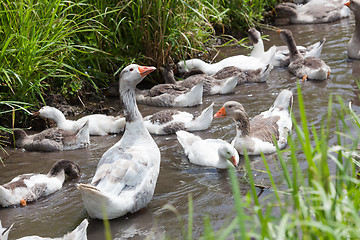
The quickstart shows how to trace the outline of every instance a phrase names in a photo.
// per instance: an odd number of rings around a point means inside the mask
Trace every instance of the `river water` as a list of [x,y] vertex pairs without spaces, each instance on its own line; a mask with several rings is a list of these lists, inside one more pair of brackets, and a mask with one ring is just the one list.
[[[188,213],[188,195],[192,195],[194,212],[194,238],[198,237],[203,231],[203,220],[205,215],[209,215],[214,229],[219,229],[229,221],[233,215],[233,199],[227,171],[197,166],[189,163],[176,139],[175,135],[153,136],[161,151],[161,169],[153,199],[146,208],[138,212],[110,221],[112,236],[117,239],[161,239],[165,237],[174,238],[182,238],[182,225],[175,213],[163,207],[167,204],[172,205],[179,213],[182,221],[187,221]],[[49,237],[58,237],[75,228],[82,220],[88,216],[82,204],[80,193],[76,188],[76,183],[86,183],[90,182],[100,158],[104,152],[121,138],[121,134],[102,137],[91,137],[91,146],[87,149],[71,151],[47,153],[25,152],[21,150],[8,149],[11,156],[5,160],[6,167],[0,166],[0,184],[4,184],[17,175],[34,172],[46,173],[57,160],[68,159],[78,163],[82,172],[81,178],[73,182],[66,182],[61,190],[47,197],[34,202],[23,208],[0,208],[0,218],[4,227],[15,223],[8,239],[13,239],[30,235],[37,235]],[[284,26],[292,31],[298,45],[306,46],[320,40],[325,36],[326,40],[321,57],[332,69],[330,79],[322,82],[305,82],[300,84],[305,100],[306,112],[309,122],[319,129],[321,121],[327,110],[328,98],[330,94],[339,94],[346,104],[350,99],[354,101],[353,109],[360,114],[359,92],[355,80],[360,78],[360,61],[347,60],[347,44],[353,32],[355,20],[351,17],[334,23],[313,25],[296,25]],[[251,117],[269,108],[280,91],[285,88],[290,89],[294,92],[294,102],[293,111],[296,119],[299,120],[296,85],[300,80],[288,73],[286,69],[273,69],[265,83],[257,84],[248,84],[237,86],[235,94],[205,97],[201,106],[183,109],[192,112],[199,112],[214,101],[214,113],[228,100],[235,100],[242,103]],[[214,119],[210,129],[196,133],[204,138],[220,138],[230,142],[235,135],[235,126],[231,119]],[[260,157],[251,157],[252,166],[256,183],[266,186],[270,186],[267,175],[263,173],[264,167]],[[104,227],[102,221],[91,219],[88,229],[88,240],[104,239]],[[268,164],[273,173],[276,183],[280,186],[285,186],[278,162],[273,155],[267,155]],[[243,195],[250,189],[242,170],[245,164],[242,157],[237,174]],[[265,41],[266,50],[273,45],[284,45],[275,31],[265,30],[270,41]],[[247,54],[249,50],[232,48],[221,51],[220,58],[238,54]],[[144,117],[162,109],[160,108],[138,105]],[[298,158],[300,167],[305,171],[307,164],[300,152]],[[107,104],[119,108],[119,100],[111,99]],[[336,144],[335,134],[330,140],[330,144]],[[336,126],[332,123],[332,131],[336,131]],[[264,196],[269,195],[272,191],[265,191]],[[340,105],[334,103],[334,108]]]

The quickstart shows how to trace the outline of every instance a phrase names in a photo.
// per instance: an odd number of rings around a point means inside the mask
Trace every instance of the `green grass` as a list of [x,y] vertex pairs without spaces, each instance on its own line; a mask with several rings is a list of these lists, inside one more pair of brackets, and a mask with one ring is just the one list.
[[[223,29],[220,34],[230,25],[240,26],[246,29],[260,21],[263,10],[276,1],[247,1],[239,6],[237,1],[205,0],[159,0],[155,1],[145,0],[117,1],[91,0],[73,1],[57,0],[53,1],[45,0],[29,0],[13,1],[5,0],[0,2],[0,37],[5,40],[0,42],[0,101],[19,101],[31,103],[38,107],[46,102],[47,98],[53,93],[60,93],[66,98],[74,101],[84,96],[86,91],[95,92],[107,86],[110,81],[115,81],[117,73],[126,65],[133,62],[159,67],[163,65],[167,65],[189,57],[209,56],[213,40],[216,36],[214,28]],[[154,83],[160,79],[153,79]]]
[[[295,133],[289,136],[288,148],[284,150],[277,150],[276,156],[280,164],[284,183],[275,183],[271,171],[268,166],[267,158],[262,154],[262,158],[270,180],[272,193],[264,199],[258,199],[255,183],[250,165],[249,157],[245,154],[245,166],[249,181],[248,192],[244,197],[240,193],[240,184],[233,168],[228,170],[233,191],[235,216],[231,223],[216,231],[212,229],[210,219],[205,217],[201,239],[358,239],[360,235],[360,196],[358,175],[359,161],[351,157],[359,141],[356,137],[352,136],[348,121],[350,117],[359,128],[359,118],[352,109],[345,105],[340,97],[336,97],[337,109],[333,111],[335,105],[332,96],[329,100],[328,112],[324,117],[320,127],[316,128],[308,123],[300,86],[298,89],[298,98],[300,118],[300,123],[293,119]],[[297,158],[298,153],[302,153],[308,165],[307,169],[301,171]],[[336,134],[338,141],[336,146],[329,146],[329,139],[332,134]],[[330,132],[330,123],[336,121],[338,131],[334,133]],[[336,172],[332,174],[329,168],[329,162],[334,162],[336,166]],[[351,144],[344,144],[350,140]],[[197,210],[191,208],[193,213]]]

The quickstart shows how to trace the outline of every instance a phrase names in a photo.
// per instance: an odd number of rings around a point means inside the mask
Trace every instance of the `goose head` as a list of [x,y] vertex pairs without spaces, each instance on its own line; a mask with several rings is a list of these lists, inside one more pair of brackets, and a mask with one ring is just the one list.
[[188,59],[190,60],[181,61],[177,63],[177,68],[179,73],[182,74],[183,74],[190,71],[195,69],[199,69],[202,70],[201,68],[208,64],[205,63],[205,62],[199,59]]
[[53,166],[49,172],[48,175],[54,177],[61,173],[62,171],[71,179],[77,179],[81,175],[80,171],[80,167],[75,162],[68,160],[58,160]]
[[250,41],[254,44],[257,44],[259,40],[261,37],[261,36],[260,32],[255,29],[257,28],[252,28],[248,30],[249,36]]
[[290,3],[281,3],[277,5],[276,4],[275,10],[277,18],[278,17],[284,17],[282,18],[289,17],[296,17],[298,15],[297,6],[296,4]]
[[157,69],[154,67],[141,66],[136,64],[130,64],[121,71],[119,80],[120,82],[120,89],[129,88],[135,88],[137,84],[141,82],[149,73],[150,73]]
[[63,116],[63,113],[59,110],[53,107],[49,106],[43,106],[40,110],[34,113],[33,112],[33,116],[41,116],[39,117],[44,118],[55,119],[59,117],[57,116]]
[[357,13],[360,8],[360,1],[356,0],[351,0],[347,2],[344,5],[350,8],[350,10],[351,10],[355,13]]
[[235,167],[237,167],[239,163],[239,157],[238,153],[235,148],[234,148],[229,144],[224,144],[220,146],[218,150],[219,158],[228,161],[232,165]]
[[249,119],[248,115],[245,110],[243,106],[239,102],[233,101],[227,101],[223,106],[214,116],[216,118],[226,117],[230,117],[236,120],[244,121],[248,121]]
[[237,127],[237,131],[239,131],[244,135],[248,135],[250,132],[250,126],[249,117],[243,106],[239,103],[235,101],[227,101],[223,106],[214,116],[216,118],[227,117],[231,117],[236,123]]

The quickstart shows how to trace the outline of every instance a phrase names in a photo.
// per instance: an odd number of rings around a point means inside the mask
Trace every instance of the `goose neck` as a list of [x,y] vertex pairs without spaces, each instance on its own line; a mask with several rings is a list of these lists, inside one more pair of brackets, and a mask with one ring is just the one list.
[[237,137],[243,137],[249,135],[250,131],[250,125],[249,118],[247,116],[243,116],[243,117],[236,119],[235,118],[236,125]]
[[354,33],[353,35],[357,37],[359,40],[360,38],[360,13],[356,14],[355,15],[355,28]]
[[130,123],[140,119],[142,118],[141,114],[139,111],[136,103],[135,90],[134,88],[121,88],[120,91],[121,100],[123,107],[124,114],[126,121],[126,123]]

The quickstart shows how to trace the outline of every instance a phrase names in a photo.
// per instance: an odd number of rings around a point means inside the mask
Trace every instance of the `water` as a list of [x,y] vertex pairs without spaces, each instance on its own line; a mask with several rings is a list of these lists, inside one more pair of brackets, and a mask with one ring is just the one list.
[[[192,194],[194,213],[194,237],[201,235],[204,216],[209,215],[214,229],[219,229],[233,217],[233,199],[227,171],[197,166],[189,163],[174,135],[169,136],[153,136],[161,151],[161,169],[153,199],[147,207],[139,212],[110,221],[113,238],[126,239],[162,238],[166,236],[173,238],[182,238],[182,226],[176,214],[163,207],[167,204],[174,206],[180,215],[182,221],[186,222],[188,215],[188,195]],[[91,146],[87,149],[72,151],[48,153],[34,153],[8,149],[12,157],[6,158],[6,167],[0,166],[0,184],[6,183],[19,174],[34,172],[46,173],[57,160],[68,159],[75,161],[80,165],[82,172],[81,178],[73,182],[66,182],[61,190],[47,197],[30,204],[24,208],[0,208],[0,218],[4,227],[16,223],[10,233],[10,239],[31,235],[37,235],[49,237],[58,237],[75,228],[82,220],[88,216],[82,205],[80,194],[76,187],[76,183],[88,183],[93,175],[98,161],[104,152],[121,138],[121,134],[109,136],[91,138]],[[351,18],[330,24],[285,26],[292,31],[298,45],[306,46],[320,40],[324,37],[327,39],[321,57],[333,69],[329,80],[321,82],[307,82],[301,83],[309,122],[319,129],[322,118],[327,111],[328,98],[330,94],[339,94],[346,103],[351,100],[354,102],[353,109],[360,114],[359,92],[355,80],[360,78],[360,61],[351,61],[347,59],[347,44],[354,28],[354,20]],[[199,112],[215,101],[214,111],[219,110],[223,103],[229,100],[235,100],[242,103],[251,117],[269,108],[280,91],[285,88],[293,90],[295,99],[293,108],[296,119],[299,120],[296,89],[296,82],[300,81],[288,73],[286,69],[275,69],[270,74],[266,83],[237,86],[235,94],[205,97],[202,106],[185,109],[191,112]],[[214,119],[210,129],[196,133],[204,138],[221,138],[230,142],[235,135],[235,126],[231,119]],[[259,157],[251,157],[256,184],[270,186],[262,161]],[[104,229],[102,221],[91,219],[88,229],[88,239],[104,239]],[[280,166],[274,155],[268,155],[269,166],[274,175],[275,182],[280,186],[286,187],[279,170]],[[237,173],[243,195],[247,192],[249,187],[243,172],[244,162],[241,157],[241,165]],[[284,45],[275,31],[265,31],[269,36],[270,42],[265,41],[266,49],[273,45]],[[220,57],[248,53],[244,49],[232,48],[222,52]],[[161,109],[159,108],[139,105],[141,112],[145,116]],[[300,167],[305,170],[307,165],[300,152],[298,158]],[[119,106],[119,101],[113,99],[107,103],[115,107]],[[330,140],[330,144],[336,144],[335,134]],[[270,195],[270,191],[265,191],[262,196]],[[332,123],[331,129],[335,132],[336,126]],[[329,163],[333,172],[334,165]]]

